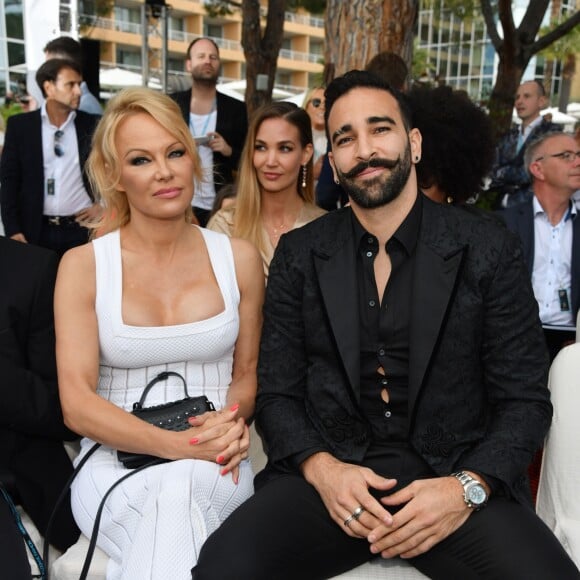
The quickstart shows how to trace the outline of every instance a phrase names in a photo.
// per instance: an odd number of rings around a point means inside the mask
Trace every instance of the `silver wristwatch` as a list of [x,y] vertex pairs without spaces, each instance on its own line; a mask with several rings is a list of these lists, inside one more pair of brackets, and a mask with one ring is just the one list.
[[487,504],[488,495],[481,483],[463,471],[450,474],[457,479],[462,484],[464,491],[463,497],[466,504],[471,508],[475,510],[479,510]]

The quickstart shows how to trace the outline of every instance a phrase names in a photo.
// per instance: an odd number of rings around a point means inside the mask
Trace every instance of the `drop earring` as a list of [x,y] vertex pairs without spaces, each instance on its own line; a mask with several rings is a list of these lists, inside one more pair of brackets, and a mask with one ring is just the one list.
[[301,184],[303,189],[306,188],[307,184],[307,167],[308,166],[304,165],[302,167],[302,184]]

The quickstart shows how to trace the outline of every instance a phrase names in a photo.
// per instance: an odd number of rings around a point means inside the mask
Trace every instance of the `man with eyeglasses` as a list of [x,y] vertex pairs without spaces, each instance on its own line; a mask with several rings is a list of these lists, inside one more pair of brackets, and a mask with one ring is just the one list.
[[547,106],[548,101],[543,84],[537,80],[530,80],[522,83],[517,90],[514,105],[521,124],[512,128],[499,142],[496,151],[496,160],[492,169],[489,190],[498,192],[497,206],[505,208],[514,206],[529,200],[532,196],[530,179],[524,163],[524,155],[528,145],[537,137],[549,132],[561,131],[561,127],[541,117],[541,110]]
[[575,339],[575,327],[577,314],[580,307],[580,220],[577,209],[571,199],[574,192],[580,188],[580,149],[572,136],[562,133],[552,133],[542,135],[531,142],[526,149],[524,161],[532,182],[533,198],[524,204],[505,210],[501,214],[509,228],[520,236],[531,277],[535,296],[538,302],[541,321],[552,360],[563,346]]
[[200,225],[205,226],[209,218],[217,190],[224,185],[233,183],[248,129],[247,111],[244,103],[217,91],[216,87],[221,67],[219,48],[211,38],[198,37],[191,42],[186,52],[186,69],[192,76],[192,89],[174,93],[170,95],[178,104],[196,142],[204,176],[200,182],[196,183],[193,204],[194,213]]
[[8,122],[0,167],[0,202],[2,219],[6,236],[21,242],[34,244],[54,250],[61,256],[67,250],[88,241],[88,230],[84,225],[100,217],[100,207],[95,201],[84,167],[89,154],[92,135],[100,117],[79,111],[82,77],[79,65],[73,61],[61,59],[49,59],[37,70],[36,79],[46,100],[40,109],[12,117]]

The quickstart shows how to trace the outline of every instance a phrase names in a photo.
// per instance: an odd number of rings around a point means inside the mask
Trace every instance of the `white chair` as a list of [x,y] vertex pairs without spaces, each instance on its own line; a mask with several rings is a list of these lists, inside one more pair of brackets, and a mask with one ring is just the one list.
[[536,504],[537,513],[553,531],[577,566],[580,566],[580,503],[576,500],[580,489],[580,424],[578,420],[578,411],[580,407],[580,342],[561,349],[553,362],[550,371],[549,384],[554,411],[552,424],[545,443]]
[[[362,565],[355,569],[335,577],[335,579],[350,580],[378,580],[387,578],[391,580],[419,580],[428,578],[403,560],[384,560],[380,558]],[[82,534],[77,543],[70,548],[51,565],[51,580],[78,580],[88,548],[89,540]],[[252,425],[251,432],[251,441],[250,456],[255,473],[262,469],[266,462],[266,457],[263,451],[261,441]],[[106,570],[108,558],[102,550],[96,548],[87,580],[105,580]]]

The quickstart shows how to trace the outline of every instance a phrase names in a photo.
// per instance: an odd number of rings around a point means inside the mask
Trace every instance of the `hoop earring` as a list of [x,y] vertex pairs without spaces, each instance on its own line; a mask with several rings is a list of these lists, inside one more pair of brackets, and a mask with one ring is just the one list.
[[308,166],[304,165],[302,167],[302,184],[301,182],[302,188],[306,188],[307,184],[307,167]]

